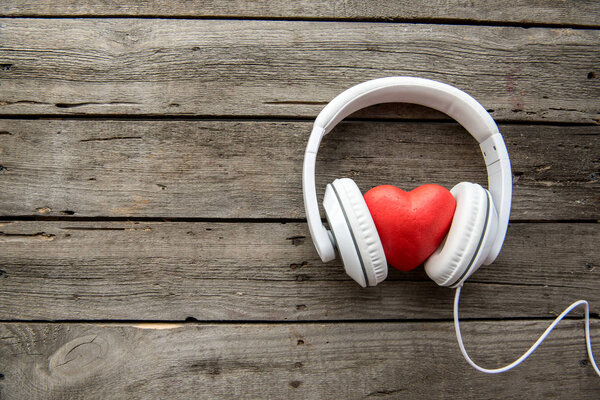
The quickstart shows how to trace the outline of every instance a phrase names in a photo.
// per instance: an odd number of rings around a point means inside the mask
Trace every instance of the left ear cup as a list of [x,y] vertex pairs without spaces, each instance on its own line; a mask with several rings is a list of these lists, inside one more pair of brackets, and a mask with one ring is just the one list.
[[453,287],[461,283],[481,266],[490,250],[497,229],[498,217],[489,192],[479,185],[467,182],[461,182],[450,191],[456,200],[456,209],[450,229],[445,239],[435,252],[425,261],[425,270],[429,277],[441,286],[449,286]]
[[358,187],[350,178],[336,179],[332,184],[327,185],[323,204],[328,222],[332,232],[347,274],[364,287],[377,285],[387,277],[387,263],[378,233],[368,208]]

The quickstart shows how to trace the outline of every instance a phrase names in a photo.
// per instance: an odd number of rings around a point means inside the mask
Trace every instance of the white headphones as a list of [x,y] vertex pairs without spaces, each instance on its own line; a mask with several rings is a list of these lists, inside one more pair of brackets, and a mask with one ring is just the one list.
[[600,371],[593,356],[590,337],[589,304],[584,300],[575,301],[561,313],[532,346],[517,360],[501,368],[489,369],[478,366],[465,351],[460,330],[458,307],[463,282],[482,265],[489,265],[497,258],[505,238],[509,221],[512,193],[512,175],[507,149],[494,121],[481,104],[464,92],[446,84],[426,79],[410,77],[389,77],[364,82],[345,91],[332,100],[318,115],[307,145],[303,168],[303,193],[308,226],[318,253],[324,262],[334,260],[337,247],[347,273],[363,287],[377,285],[387,277],[387,264],[382,244],[369,210],[357,185],[350,178],[337,179],[326,187],[323,204],[330,231],[321,223],[316,193],[315,178],[316,155],[322,138],[347,116],[364,107],[387,102],[402,102],[418,104],[441,111],[459,122],[479,143],[487,167],[489,191],[474,183],[464,182],[457,184],[451,191],[456,201],[456,208],[449,231],[439,248],[425,261],[425,271],[438,285],[456,288],[454,304],[454,324],[460,350],[467,362],[479,371],[493,374],[507,371],[520,364],[535,350],[561,320],[576,307],[583,306],[585,310],[585,334],[588,357],[596,373],[600,376]]
[[348,178],[338,179],[327,185],[323,203],[330,232],[322,225],[317,202],[315,182],[315,165],[318,148],[323,137],[348,115],[362,108],[380,103],[393,102],[403,102],[423,105],[443,112],[459,122],[479,143],[487,167],[489,191],[477,184],[465,182],[459,183],[451,191],[456,200],[456,209],[449,232],[440,246],[425,262],[425,271],[438,285],[453,287],[459,286],[482,265],[490,265],[497,257],[503,244],[508,226],[512,192],[512,180],[510,163],[506,146],[494,120],[478,102],[466,93],[449,85],[426,79],[410,77],[389,77],[364,82],[341,93],[326,106],[317,117],[306,149],[303,170],[303,191],[307,220],[314,244],[322,260],[326,262],[334,259],[336,247],[341,257],[347,274],[363,287],[377,285],[387,277],[387,264],[383,248],[373,220],[361,193],[354,181]]

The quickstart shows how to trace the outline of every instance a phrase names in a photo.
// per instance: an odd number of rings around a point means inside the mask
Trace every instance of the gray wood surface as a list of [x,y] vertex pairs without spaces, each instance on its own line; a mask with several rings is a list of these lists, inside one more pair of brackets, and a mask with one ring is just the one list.
[[600,7],[597,1],[581,0],[560,1],[518,0],[507,3],[501,0],[489,0],[474,2],[462,0],[429,0],[425,6],[419,2],[394,2],[374,0],[310,0],[295,1],[273,0],[268,2],[257,0],[245,1],[211,0],[172,1],[166,0],[141,1],[131,0],[116,2],[112,1],[84,0],[73,1],[63,0],[4,0],[0,5],[0,16],[109,16],[226,17],[282,18],[315,19],[401,20],[468,22],[483,22],[594,26],[600,25],[597,17],[600,12]]
[[[549,338],[532,358],[512,372],[490,378],[470,368],[461,357],[449,322],[423,323],[247,324],[152,324],[122,325],[13,323],[0,325],[1,392],[3,399],[59,399],[90,398],[133,399],[159,398],[182,399],[196,398],[205,399],[394,399],[398,398],[425,399],[515,399],[530,398],[567,399],[597,399],[600,385],[590,365],[585,365],[586,356],[581,321],[567,321]],[[489,367],[505,363],[518,356],[547,325],[546,321],[505,321],[501,322],[466,322],[462,324],[468,348],[476,360]],[[600,321],[595,320],[593,334],[598,337]]]
[[[313,118],[323,106],[343,89],[371,78],[395,75],[413,75],[440,80],[466,90],[486,107],[499,120],[593,123],[598,120],[600,85],[596,68],[600,61],[600,33],[596,30],[378,23],[281,21],[132,19],[17,19],[2,19],[0,52],[2,85],[0,114],[55,114],[277,116],[297,116]],[[397,115],[393,107],[383,114]]]
[[[322,265],[316,254],[304,223],[90,222],[63,221],[59,222],[5,222],[0,228],[0,266],[0,320],[84,320],[111,319],[134,320],[184,320],[189,317],[201,320],[309,320],[450,319],[453,291],[439,287],[429,280],[421,268],[409,273],[392,270],[388,280],[375,288],[362,289],[345,275],[339,261]],[[594,304],[600,304],[600,254],[596,251],[600,228],[599,224],[539,223],[511,224],[506,244],[497,262],[478,271],[466,285],[463,300],[465,318],[552,317],[577,298],[586,298]]]
[[[466,284],[460,304],[467,350],[486,368],[506,364],[520,355],[570,302],[583,297],[591,302],[593,343],[598,354],[600,285],[600,126],[600,3],[596,1],[473,1],[385,2],[372,0],[260,1],[6,0],[0,2],[0,399],[187,399],[191,398],[314,399],[523,399],[598,399],[600,382],[587,362],[580,319],[567,319],[526,363],[508,374],[488,376],[471,369],[459,354],[452,324],[453,291],[434,285],[420,267],[408,274],[391,269],[388,280],[375,288],[362,289],[344,274],[340,261],[322,264],[313,248],[304,219],[300,180],[303,154],[313,119],[330,99],[353,84],[381,76],[414,75],[450,83],[476,97],[499,123],[511,157],[514,185],[513,210],[507,240],[497,262],[478,271]],[[486,184],[482,158],[469,134],[441,113],[418,106],[391,103],[360,110],[325,139],[318,156],[317,194],[336,177],[352,177],[363,191],[383,183],[410,189],[429,182],[450,187],[463,180]]]
[[[312,122],[258,121],[162,121],[0,120],[1,172],[0,215],[147,217],[257,218],[304,218],[301,188],[302,159]],[[443,123],[352,122],[343,124],[326,137],[319,154],[317,187],[320,197],[326,184],[338,177],[352,177],[364,192],[378,184],[393,184],[408,190],[426,183],[436,183],[449,188],[462,181],[472,181],[487,185],[484,164],[476,143],[458,124]],[[600,219],[600,158],[600,128],[596,126],[501,125],[511,158],[515,182],[512,218],[517,220]]]

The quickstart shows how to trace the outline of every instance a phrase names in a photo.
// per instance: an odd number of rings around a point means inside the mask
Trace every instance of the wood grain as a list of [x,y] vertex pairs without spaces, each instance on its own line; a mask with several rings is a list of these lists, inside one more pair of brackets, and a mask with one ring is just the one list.
[[505,2],[498,0],[487,0],[474,3],[462,0],[430,0],[425,5],[420,2],[383,2],[375,0],[330,0],[292,1],[275,0],[267,2],[254,0],[250,1],[205,0],[179,1],[158,0],[141,2],[132,0],[115,2],[111,1],[81,0],[75,2],[64,0],[51,1],[47,0],[4,0],[0,5],[0,16],[105,16],[198,17],[231,17],[317,19],[430,21],[451,21],[455,23],[465,21],[512,23],[593,26],[597,26],[600,9],[597,2],[584,0],[568,1],[554,1],[514,0],[508,8]]
[[[155,324],[125,325],[0,323],[1,394],[3,399],[125,398],[130,399],[163,398],[182,399],[195,398],[208,399],[221,398],[350,399],[391,398],[438,399],[460,398],[471,399],[516,399],[521,397],[564,399],[596,399],[600,388],[600,382],[590,366],[585,364],[586,356],[581,321],[566,320],[532,357],[512,372],[492,377],[475,371],[462,358],[456,344],[451,323],[378,323],[278,324]],[[504,321],[500,322],[466,322],[462,324],[468,349],[476,360],[489,367],[510,362],[529,346],[546,326],[548,321]],[[600,333],[597,320],[593,320],[592,336],[597,339]]]
[[[339,261],[326,264],[321,263],[308,236],[306,223],[292,223],[80,222],[14,222],[0,225],[0,320],[73,320],[77,319],[164,320],[182,321],[190,317],[200,320],[353,320],[390,319],[450,319],[453,291],[435,285],[420,268],[410,273],[391,270],[388,280],[375,288],[363,289],[346,276]],[[462,301],[464,318],[550,317],[558,314],[571,302],[579,298],[590,299],[594,311],[600,304],[600,255],[597,250],[600,224],[511,223],[504,250],[495,264],[481,269],[467,283]]]
[[[0,172],[0,215],[147,217],[261,218],[304,218],[301,188],[301,170],[305,146],[311,127],[311,122],[209,121],[162,121],[0,120],[0,158],[3,168]],[[378,184],[392,184],[408,190],[426,183],[437,183],[449,188],[461,181],[473,181],[486,185],[485,167],[476,142],[457,124],[435,123],[352,122],[343,124],[325,138],[319,154],[317,184],[320,199],[326,184],[338,177],[352,177],[364,192]],[[513,220],[600,219],[600,158],[599,126],[539,126],[501,125],[511,158],[514,176]]]
[[[314,117],[323,106],[344,89],[371,78],[395,75],[415,75],[452,84],[470,93],[500,120],[594,123],[598,118],[600,35],[598,30],[467,26],[453,25],[335,22],[129,19],[15,19],[0,21],[0,54],[2,89],[0,100],[0,114],[44,114],[278,116]],[[390,107],[370,116],[415,117],[402,108]]]
[[[303,154],[313,118],[339,92],[366,79],[394,75],[415,75],[450,83],[472,94],[499,121],[511,156],[514,184],[513,212],[506,243],[497,262],[478,271],[466,284],[460,306],[466,345],[475,360],[490,368],[516,359],[569,303],[583,297],[591,302],[593,343],[599,347],[600,222],[600,78],[600,2],[590,1],[473,1],[385,2],[370,0],[261,1],[3,0],[0,11],[0,399],[150,398],[433,399],[599,398],[600,384],[587,360],[581,320],[566,319],[530,360],[511,373],[490,377],[472,370],[459,354],[451,321],[453,291],[434,285],[421,268],[405,274],[392,269],[386,282],[375,288],[362,289],[346,276],[339,260],[325,265],[318,258],[304,222],[300,179]],[[318,158],[318,196],[335,177],[352,177],[364,191],[377,184],[393,184],[408,190],[428,182],[450,187],[463,180],[486,184],[483,163],[473,140],[443,114],[418,106],[387,104],[360,111],[325,139]]]

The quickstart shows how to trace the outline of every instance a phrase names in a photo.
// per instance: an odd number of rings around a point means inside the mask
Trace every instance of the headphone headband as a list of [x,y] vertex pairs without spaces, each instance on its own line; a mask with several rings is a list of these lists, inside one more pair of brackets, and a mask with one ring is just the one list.
[[303,170],[303,194],[308,225],[314,243],[318,253],[324,262],[334,259],[335,253],[332,237],[321,222],[316,193],[315,176],[316,155],[323,136],[332,130],[340,121],[357,110],[380,103],[399,102],[418,104],[443,112],[458,122],[478,141],[485,160],[488,176],[488,186],[498,213],[498,231],[489,255],[483,264],[493,263],[500,251],[507,231],[510,212],[512,192],[512,179],[510,163],[506,146],[495,122],[483,106],[468,94],[452,86],[428,79],[409,77],[387,77],[368,81],[350,88],[335,97],[319,114],[316,120],[306,149]]

